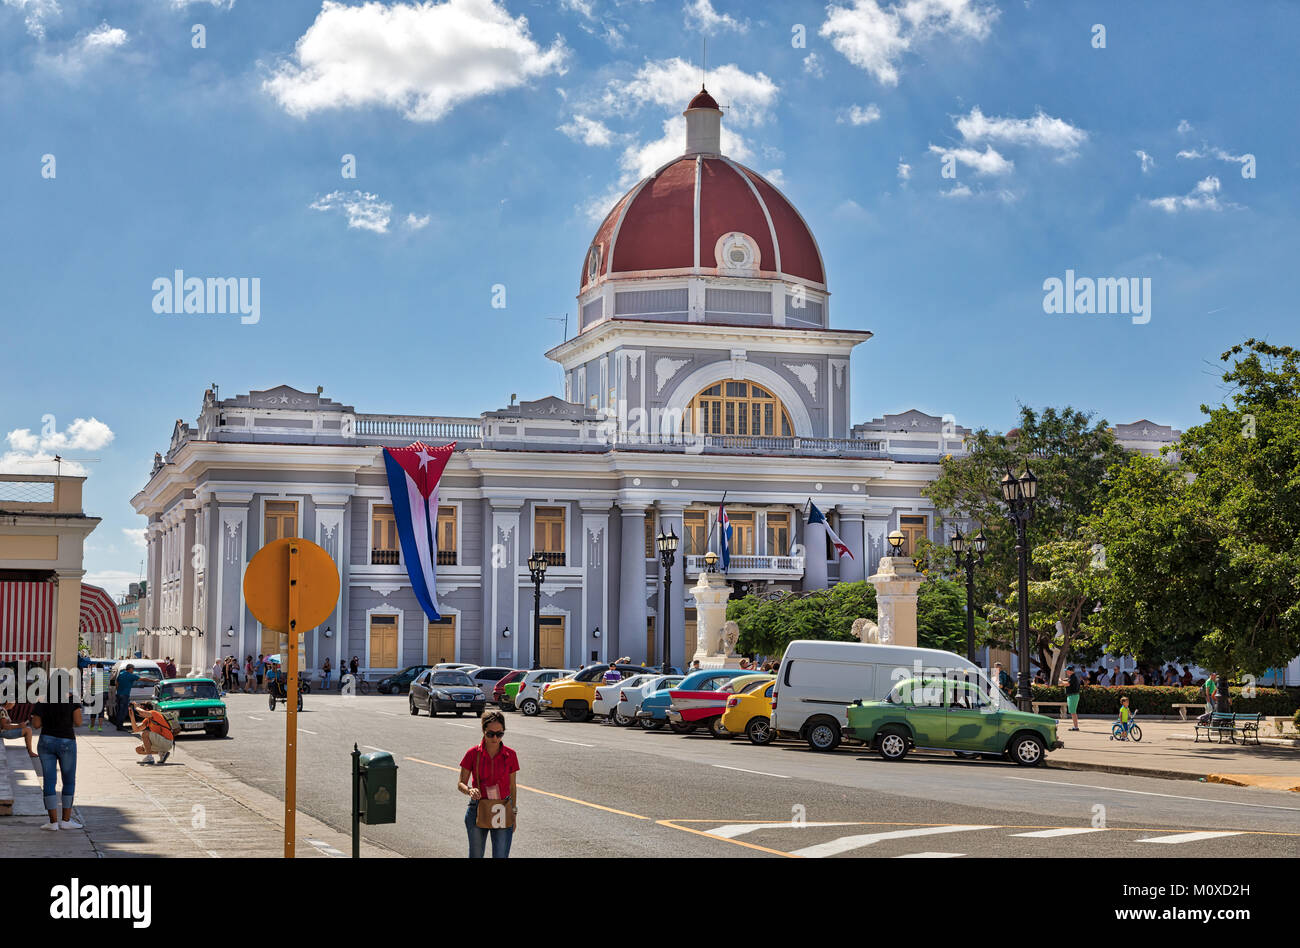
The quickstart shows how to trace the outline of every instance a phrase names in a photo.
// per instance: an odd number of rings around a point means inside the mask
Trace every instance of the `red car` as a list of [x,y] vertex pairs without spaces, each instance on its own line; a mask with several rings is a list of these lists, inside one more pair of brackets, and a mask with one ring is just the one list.
[[490,699],[490,703],[497,704],[500,708],[505,698],[505,685],[521,681],[525,674],[525,670],[515,670],[510,672],[505,676],[497,681],[493,689]]

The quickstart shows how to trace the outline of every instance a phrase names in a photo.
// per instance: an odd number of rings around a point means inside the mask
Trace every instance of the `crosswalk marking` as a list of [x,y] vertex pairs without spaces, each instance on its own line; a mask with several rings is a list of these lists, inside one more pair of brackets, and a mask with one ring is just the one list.
[[1166,836],[1148,837],[1136,840],[1142,842],[1173,844],[1178,844],[1203,840],[1241,835],[1239,832],[1215,831],[1203,831],[1201,832],[1190,832]]
[[1105,832],[1104,828],[1076,827],[1065,827],[1040,831],[1012,834],[1016,837],[1027,838],[1051,838],[1099,832]]
[[709,834],[728,839],[732,839],[745,834],[760,830],[769,829],[814,827],[836,827],[860,825],[859,823],[845,822],[820,822],[792,823],[757,823],[729,824],[705,831]]
[[816,858],[831,856],[872,845],[882,841],[932,835],[993,829],[998,827],[987,825],[951,825],[847,836],[791,852],[793,856]]
[[965,855],[961,853],[937,852],[921,852],[917,853],[904,854],[894,858],[957,858]]

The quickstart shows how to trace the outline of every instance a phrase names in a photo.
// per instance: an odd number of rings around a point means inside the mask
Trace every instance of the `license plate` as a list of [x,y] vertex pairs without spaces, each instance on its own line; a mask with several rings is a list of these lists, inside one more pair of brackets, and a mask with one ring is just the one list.
[[471,702],[456,702],[456,707],[466,707],[466,708],[471,706]]
[[183,730],[195,730],[205,728],[205,722],[185,722],[181,725]]

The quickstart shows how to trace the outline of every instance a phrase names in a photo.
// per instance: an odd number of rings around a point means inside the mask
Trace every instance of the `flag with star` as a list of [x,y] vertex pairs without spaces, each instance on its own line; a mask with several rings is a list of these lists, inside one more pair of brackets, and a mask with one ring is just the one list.
[[431,621],[439,621],[441,617],[437,609],[436,588],[438,493],[439,480],[455,447],[455,442],[434,448],[418,441],[404,448],[385,448],[383,453],[402,556],[417,600]]

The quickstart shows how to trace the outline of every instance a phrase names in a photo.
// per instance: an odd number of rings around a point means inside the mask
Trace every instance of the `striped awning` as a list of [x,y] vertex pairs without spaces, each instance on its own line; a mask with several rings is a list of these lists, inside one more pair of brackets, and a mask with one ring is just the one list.
[[0,582],[0,661],[49,661],[52,657],[55,622],[56,584],[49,582],[5,582]]
[[111,596],[103,589],[83,582],[81,586],[80,613],[80,631],[83,635],[102,634],[115,635],[121,633],[122,629],[119,612]]

